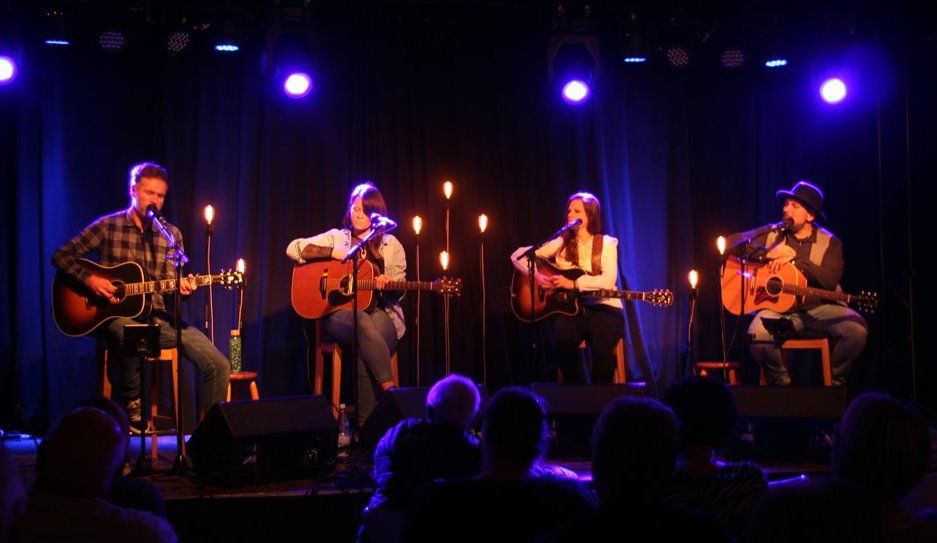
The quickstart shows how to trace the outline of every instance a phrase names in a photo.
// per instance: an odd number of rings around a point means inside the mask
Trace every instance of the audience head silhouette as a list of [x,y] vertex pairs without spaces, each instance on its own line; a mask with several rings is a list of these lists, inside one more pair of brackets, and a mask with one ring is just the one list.
[[474,422],[480,406],[480,394],[475,384],[467,377],[456,374],[452,374],[438,381],[429,391],[426,402],[427,417],[430,421],[444,423],[464,429],[468,429]]
[[867,392],[856,397],[848,407],[835,433],[831,461],[831,469],[834,474],[857,485],[879,499],[887,502],[896,501],[908,493],[924,476],[928,463],[931,441],[926,421],[917,411],[886,394]]
[[108,490],[118,467],[124,461],[126,452],[126,439],[118,423],[109,415],[100,409],[88,407],[80,407],[64,415],[49,433],[39,448],[37,460],[37,486],[49,492],[78,497],[104,496]]
[[592,470],[595,488],[601,500],[614,499],[633,499],[644,500],[656,495],[670,479],[675,466],[678,442],[677,422],[672,410],[654,399],[624,397],[610,403],[600,417],[594,429]]

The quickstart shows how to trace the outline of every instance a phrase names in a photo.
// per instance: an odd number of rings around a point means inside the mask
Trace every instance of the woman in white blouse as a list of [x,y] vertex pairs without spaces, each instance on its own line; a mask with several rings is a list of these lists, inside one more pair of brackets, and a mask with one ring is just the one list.
[[[600,202],[589,192],[577,192],[569,197],[566,209],[566,224],[579,219],[583,222],[540,247],[536,252],[537,258],[547,260],[561,270],[578,269],[585,273],[574,280],[560,275],[546,275],[537,271],[535,275],[536,281],[543,286],[552,288],[585,291],[617,288],[618,270],[618,239],[602,233]],[[624,329],[621,300],[615,298],[603,299],[582,298],[583,311],[576,316],[554,315],[552,321],[556,344],[557,361],[565,382],[580,383],[611,383],[615,369],[614,348]],[[592,351],[592,363],[591,379],[586,370],[578,346],[585,339]],[[530,247],[521,247],[512,254],[511,259],[516,269],[527,274],[527,259],[521,256]]]

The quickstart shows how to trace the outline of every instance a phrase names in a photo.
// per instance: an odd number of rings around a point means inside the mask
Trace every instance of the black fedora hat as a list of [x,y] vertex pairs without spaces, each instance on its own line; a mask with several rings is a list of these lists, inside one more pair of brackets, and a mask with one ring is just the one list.
[[778,190],[775,195],[782,203],[788,198],[796,200],[803,205],[816,217],[826,220],[826,216],[823,211],[824,196],[822,190],[808,181],[800,180],[789,190]]

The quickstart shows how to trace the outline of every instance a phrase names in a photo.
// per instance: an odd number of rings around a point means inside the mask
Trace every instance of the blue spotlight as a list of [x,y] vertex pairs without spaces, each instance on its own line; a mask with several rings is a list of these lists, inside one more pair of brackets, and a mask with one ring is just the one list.
[[231,53],[239,51],[239,46],[235,44],[231,43],[220,43],[215,45],[214,49],[218,52],[225,53]]
[[567,82],[562,88],[562,97],[567,104],[574,105],[578,105],[584,103],[588,98],[590,94],[590,88],[588,84],[581,80],[575,79]]
[[304,72],[293,72],[284,80],[283,88],[288,97],[295,99],[301,98],[309,94],[312,88],[312,80],[311,76]]
[[786,59],[780,58],[774,58],[766,61],[765,63],[765,67],[770,68],[777,68],[787,66],[788,62]]
[[838,104],[847,96],[847,88],[845,84],[841,79],[835,77],[825,80],[821,85],[819,91],[823,100],[829,104]]
[[17,74],[17,66],[15,61],[10,56],[0,56],[0,86],[2,86],[11,83],[15,78]]
[[647,57],[641,56],[630,56],[623,58],[623,62],[627,64],[643,63],[647,62]]
[[51,46],[70,46],[70,41],[66,39],[48,39],[43,41],[45,44]]

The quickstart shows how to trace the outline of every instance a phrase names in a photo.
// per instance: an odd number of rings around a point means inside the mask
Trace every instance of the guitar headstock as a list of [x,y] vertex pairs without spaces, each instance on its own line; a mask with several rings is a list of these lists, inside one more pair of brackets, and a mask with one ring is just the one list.
[[436,293],[453,295],[457,296],[461,296],[462,282],[461,278],[440,277],[432,282],[431,290]]
[[879,301],[877,293],[872,291],[862,291],[860,294],[851,296],[850,303],[862,312],[870,314],[874,313],[877,309]]
[[213,276],[213,282],[224,288],[228,289],[243,288],[245,281],[243,272],[235,270],[222,270],[221,273]]
[[643,300],[653,305],[660,307],[670,307],[673,303],[674,297],[672,291],[668,289],[655,289],[655,290],[644,292]]

